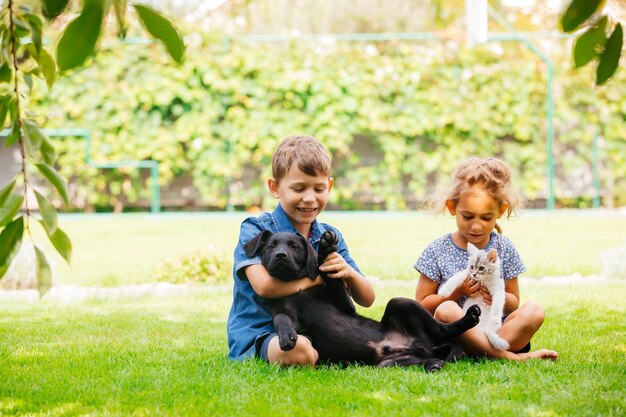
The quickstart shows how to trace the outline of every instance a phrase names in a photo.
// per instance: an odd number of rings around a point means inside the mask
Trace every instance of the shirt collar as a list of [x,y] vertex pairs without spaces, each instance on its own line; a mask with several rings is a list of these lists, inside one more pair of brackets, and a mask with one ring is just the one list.
[[[271,215],[274,226],[276,231],[286,231],[295,233],[300,234],[295,228],[289,219],[287,215],[279,202],[274,210]],[[312,235],[305,237],[313,242],[316,242],[320,240],[324,230],[316,218],[311,225],[310,234]]]

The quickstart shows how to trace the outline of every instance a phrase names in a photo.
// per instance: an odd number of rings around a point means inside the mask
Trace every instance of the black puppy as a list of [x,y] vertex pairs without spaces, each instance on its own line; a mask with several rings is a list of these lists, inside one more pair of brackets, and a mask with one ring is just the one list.
[[[273,317],[274,328],[278,334],[280,347],[284,352],[293,349],[299,333],[309,337],[322,362],[339,363],[359,363],[384,367],[395,366],[423,365],[427,372],[441,369],[452,348],[451,340],[477,324],[479,320],[480,310],[479,306],[472,306],[460,320],[447,324],[438,321],[418,303],[408,298],[394,298],[389,301],[380,322],[356,314],[354,306],[342,280],[325,278],[325,284],[308,289],[287,297],[265,300]],[[337,251],[337,237],[331,230],[323,233],[318,255],[302,236],[291,233],[274,233],[264,231],[243,246],[249,257],[260,254],[262,263],[272,276],[285,281],[293,280],[307,276],[313,279],[320,274],[318,267],[330,252]]]

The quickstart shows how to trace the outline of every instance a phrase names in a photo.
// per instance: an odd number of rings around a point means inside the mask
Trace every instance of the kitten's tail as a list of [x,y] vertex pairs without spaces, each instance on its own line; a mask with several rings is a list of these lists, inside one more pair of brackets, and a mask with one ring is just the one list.
[[507,350],[509,347],[509,343],[494,332],[484,332],[487,337],[490,343],[495,349],[502,350]]

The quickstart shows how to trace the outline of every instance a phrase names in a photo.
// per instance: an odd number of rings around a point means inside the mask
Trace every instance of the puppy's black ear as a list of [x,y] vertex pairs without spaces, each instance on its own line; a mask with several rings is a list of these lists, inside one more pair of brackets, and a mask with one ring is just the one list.
[[318,264],[318,255],[317,253],[307,239],[301,236],[305,244],[307,252],[306,259],[306,268],[307,274],[311,279],[315,279],[319,273]]
[[248,257],[252,257],[256,255],[260,251],[261,251],[266,244],[268,240],[272,234],[270,231],[263,231],[246,243],[243,248],[245,252]]

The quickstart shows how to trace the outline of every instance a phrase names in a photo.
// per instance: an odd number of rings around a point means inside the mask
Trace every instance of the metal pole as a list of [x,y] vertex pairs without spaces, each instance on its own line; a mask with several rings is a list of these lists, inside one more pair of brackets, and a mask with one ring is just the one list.
[[546,167],[548,179],[548,195],[546,203],[546,208],[552,211],[555,207],[554,179],[555,173],[554,148],[554,113],[553,84],[554,66],[550,58],[546,55],[533,43],[527,38],[517,33],[504,17],[499,14],[495,9],[489,6],[489,11],[490,15],[509,31],[515,33],[507,36],[503,35],[489,36],[489,40],[498,41],[521,41],[544,62],[547,68],[546,85],[546,148],[547,156]]

